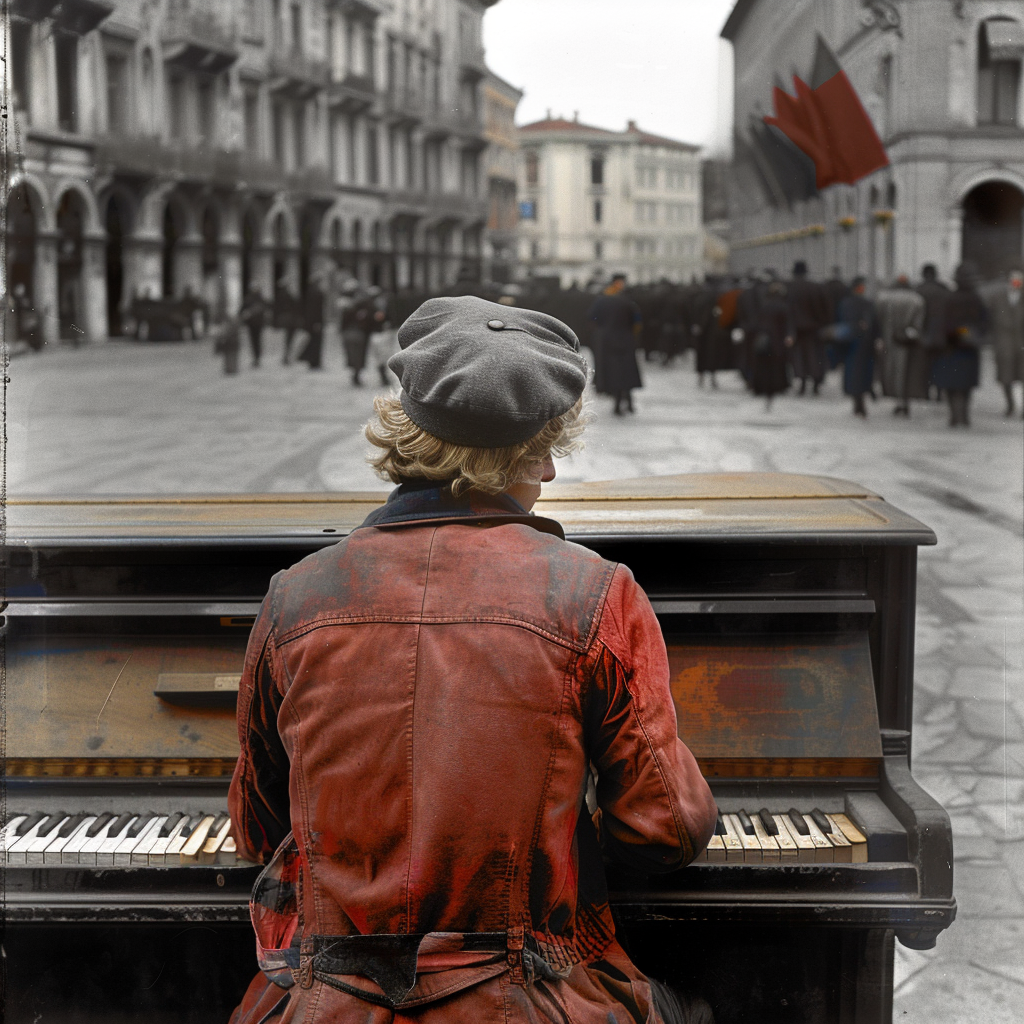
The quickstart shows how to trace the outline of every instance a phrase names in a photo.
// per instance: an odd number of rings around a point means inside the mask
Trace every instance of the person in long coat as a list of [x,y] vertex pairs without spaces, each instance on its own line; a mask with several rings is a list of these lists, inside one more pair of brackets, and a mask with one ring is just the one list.
[[589,317],[593,324],[592,341],[595,360],[595,387],[598,392],[612,395],[615,401],[614,413],[621,416],[625,411],[634,412],[631,390],[643,386],[636,357],[636,341],[641,325],[641,314],[636,304],[624,296],[625,275],[615,275],[611,283],[591,307]]
[[881,290],[876,298],[883,344],[881,356],[881,376],[883,393],[897,399],[893,411],[895,415],[910,416],[910,399],[926,399],[928,395],[928,358],[922,343],[925,315],[925,299],[912,289],[907,276],[900,276],[892,288]]
[[805,261],[799,259],[794,265],[792,278],[786,291],[794,377],[800,381],[798,393],[804,395],[809,381],[814,395],[820,394],[820,387],[825,375],[824,345],[819,337],[821,329],[830,322],[830,302],[822,286],[808,278],[808,269]]
[[247,329],[250,345],[253,367],[259,367],[262,355],[262,334],[267,318],[268,311],[267,306],[256,284],[251,284],[243,300],[239,315],[241,321]]
[[308,334],[307,340],[298,358],[306,362],[311,370],[322,369],[324,308],[326,299],[324,291],[320,287],[321,276],[314,276],[309,283],[303,303],[303,325]]
[[945,330],[946,308],[951,292],[947,285],[939,280],[936,267],[932,264],[925,264],[922,268],[922,280],[916,289],[925,301],[924,323],[922,337],[922,355],[928,367],[928,379],[931,384],[931,362],[945,346]]
[[946,298],[944,316],[944,344],[938,351],[931,365],[931,382],[946,393],[950,411],[949,426],[954,427],[969,427],[969,408],[971,392],[979,383],[979,349],[989,321],[987,311],[976,289],[977,275],[972,265],[966,262],[958,267],[955,274],[956,289]]
[[1019,270],[1014,270],[1009,273],[1006,285],[993,293],[989,302],[993,345],[995,354],[997,380],[1002,385],[1006,401],[1006,416],[1012,416],[1015,411],[1013,387],[1015,381],[1024,381],[1024,274]]
[[866,278],[858,277],[853,282],[851,294],[841,301],[838,313],[838,322],[843,330],[844,393],[852,397],[854,414],[863,418],[867,415],[864,396],[870,392],[873,384],[876,346],[882,334],[875,306],[866,295]]
[[692,754],[678,737],[666,648],[656,615],[628,568],[566,541],[557,522],[530,514],[543,484],[556,476],[552,453],[572,450],[578,437],[587,366],[574,333],[546,314],[466,297],[429,299],[400,329],[401,352],[389,362],[401,381],[401,396],[379,396],[366,435],[377,451],[371,464],[399,486],[351,535],[274,577],[248,641],[237,707],[240,753],[228,795],[234,835],[240,854],[267,865],[251,902],[260,967],[231,1024],[428,1024],[573,1022],[577,1024],[664,1024],[670,995],[635,967],[616,939],[604,874],[603,855],[647,873],[677,870],[700,853],[715,829],[716,804]]
[[753,393],[766,398],[766,408],[770,409],[774,396],[787,390],[790,383],[786,340],[789,333],[790,313],[787,302],[787,286],[781,282],[774,281],[763,286],[756,307],[747,350],[750,370],[750,386]]

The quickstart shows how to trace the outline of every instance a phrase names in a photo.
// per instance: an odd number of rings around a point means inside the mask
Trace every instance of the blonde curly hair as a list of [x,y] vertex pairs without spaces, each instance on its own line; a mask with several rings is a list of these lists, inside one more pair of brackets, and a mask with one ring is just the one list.
[[566,412],[553,418],[535,435],[522,443],[502,448],[478,448],[456,445],[433,436],[414,423],[402,407],[398,393],[374,398],[375,419],[366,424],[364,431],[365,438],[380,451],[368,453],[367,459],[381,478],[397,483],[413,478],[451,482],[452,493],[457,496],[470,489],[497,495],[523,479],[531,468],[544,462],[549,454],[560,458],[583,448],[581,435],[589,419],[582,397]]

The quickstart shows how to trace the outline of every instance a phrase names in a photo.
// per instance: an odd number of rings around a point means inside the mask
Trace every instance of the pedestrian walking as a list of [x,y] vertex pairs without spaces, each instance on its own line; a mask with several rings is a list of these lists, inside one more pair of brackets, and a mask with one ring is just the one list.
[[945,344],[945,328],[946,304],[951,293],[949,288],[938,279],[936,267],[932,264],[925,264],[922,268],[922,280],[916,289],[925,301],[924,326],[922,337],[923,356],[928,366],[929,391],[933,386],[931,382],[931,363]]
[[850,289],[842,278],[841,268],[833,265],[831,278],[822,284],[828,311],[827,324],[832,324],[838,321],[838,311],[840,302],[850,293]]
[[631,392],[642,385],[636,354],[636,340],[641,328],[641,316],[637,305],[623,295],[626,281],[624,274],[616,274],[607,288],[591,307],[589,318],[593,324],[594,353],[596,362],[595,385],[598,391],[614,396],[614,415],[634,411]]
[[239,367],[239,357],[241,345],[241,323],[238,317],[227,317],[215,331],[215,352],[221,355],[223,362],[223,371],[225,375],[233,375],[238,373]]
[[893,415],[910,416],[910,399],[926,399],[928,395],[928,360],[922,343],[925,315],[925,299],[912,289],[907,275],[901,275],[891,288],[881,290],[876,298],[883,348],[880,356],[882,388],[885,395],[896,398]]
[[853,398],[853,413],[862,418],[868,415],[863,397],[871,392],[873,384],[876,346],[880,339],[881,331],[875,306],[866,295],[866,279],[860,276],[853,281],[851,294],[842,300],[839,307],[838,325],[839,329],[838,335],[844,367],[843,392]]
[[303,348],[298,357],[302,361],[306,362],[310,370],[321,370],[322,364],[324,308],[326,299],[325,294],[320,285],[321,275],[314,275],[309,282],[303,302],[303,326],[307,334],[307,339]]
[[771,409],[773,397],[789,388],[788,357],[787,340],[790,322],[790,314],[787,298],[787,286],[781,282],[775,281],[766,285],[753,310],[753,327],[747,353],[750,387],[754,395],[766,397],[766,410]]
[[366,363],[369,335],[373,322],[374,310],[372,300],[368,295],[360,293],[358,282],[353,280],[347,283],[341,305],[341,335],[347,366],[351,373],[351,381],[354,386],[362,386],[361,375]]
[[381,385],[386,387],[396,381],[394,374],[388,368],[388,360],[399,351],[397,330],[394,324],[393,304],[390,298],[379,289],[370,289],[376,295],[372,295],[373,312],[368,337],[368,356],[377,371]]
[[240,311],[240,319],[247,329],[250,345],[253,368],[259,367],[262,355],[262,333],[267,320],[268,310],[267,304],[255,283],[251,284],[244,298]]
[[717,301],[719,290],[711,281],[706,280],[703,284],[698,285],[692,290],[690,298],[690,318],[692,342],[696,352],[696,369],[698,386],[703,388],[705,376],[709,376],[712,389],[717,387],[716,370],[727,368],[720,358],[724,341],[718,321],[722,311]]
[[808,268],[805,261],[799,260],[794,263],[792,277],[786,290],[790,352],[793,363],[794,378],[799,380],[798,394],[805,394],[809,382],[812,387],[812,393],[818,396],[825,372],[824,345],[820,338],[820,330],[831,322],[830,303],[822,287],[808,279]]
[[286,280],[282,278],[276,283],[273,304],[273,326],[283,331],[283,346],[282,365],[288,365],[291,361],[291,350],[296,332],[302,328],[302,320],[301,309],[298,297],[294,295]]
[[964,263],[957,268],[954,278],[957,288],[948,295],[945,304],[943,347],[938,350],[931,367],[931,382],[946,393],[950,411],[949,426],[954,427],[966,427],[970,425],[969,409],[971,393],[979,382],[979,349],[989,321],[987,311],[977,291],[977,274],[972,264]]
[[997,379],[1003,389],[1006,401],[1005,416],[1010,417],[1015,413],[1014,392],[1014,382],[1024,381],[1024,273],[1018,268],[1008,274],[1006,285],[995,291],[990,298],[990,311],[993,345],[995,354]]
[[[529,513],[560,456],[576,448],[587,368],[572,330],[548,315],[469,297],[430,299],[400,329],[401,352],[390,363],[401,379],[401,396],[379,396],[365,434],[376,450],[372,465],[399,486],[349,537],[275,576],[249,639],[238,699],[241,748],[227,800],[240,855],[267,865],[253,892],[252,913],[261,968],[231,1020],[240,1024],[278,1019],[334,1021],[575,1022],[696,1020],[691,1009],[663,1007],[664,993],[636,968],[617,940],[607,899],[604,856],[640,871],[680,869],[703,851],[716,825],[716,804],[694,757],[678,737],[664,638],[649,602],[629,571],[565,540],[558,523]],[[599,775],[594,818],[582,800],[593,771]]]

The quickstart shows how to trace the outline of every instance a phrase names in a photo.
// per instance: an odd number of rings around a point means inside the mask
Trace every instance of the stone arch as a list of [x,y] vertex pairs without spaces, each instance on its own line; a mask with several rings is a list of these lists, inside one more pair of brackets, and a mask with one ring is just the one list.
[[49,193],[44,183],[32,173],[20,171],[12,175],[8,189],[8,196],[20,187],[24,187],[32,213],[36,219],[36,227],[38,231],[52,231],[54,227],[54,208],[49,199]]
[[[263,244],[272,247],[281,244],[288,248],[296,248],[298,244],[298,230],[295,214],[289,204],[280,197],[276,197],[265,214],[263,226]],[[284,238],[280,237],[276,230],[281,223],[285,225]]]
[[980,182],[965,195],[962,206],[961,239],[961,260],[972,263],[985,277],[1000,276],[1009,270],[1019,268],[1024,260],[1024,189],[1013,183],[997,179]]
[[980,167],[967,168],[952,177],[947,188],[946,205],[950,213],[954,213],[960,209],[965,198],[974,188],[989,181],[1009,183],[1024,192],[1024,170],[1020,171],[1006,167]]
[[86,236],[95,237],[102,236],[104,230],[102,220],[99,214],[96,198],[89,189],[80,182],[69,179],[60,180],[54,190],[53,206],[55,218],[56,213],[65,197],[70,192],[75,193],[81,203],[85,218],[83,225],[83,231]]

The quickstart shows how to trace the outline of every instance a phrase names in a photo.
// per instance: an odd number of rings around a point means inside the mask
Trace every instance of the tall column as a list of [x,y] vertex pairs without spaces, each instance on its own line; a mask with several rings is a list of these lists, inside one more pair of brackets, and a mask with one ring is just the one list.
[[274,251],[273,247],[257,246],[253,249],[252,279],[263,297],[268,301],[272,300],[275,293],[275,283],[273,279],[273,273]]
[[83,315],[87,337],[91,342],[107,341],[108,321],[106,278],[106,236],[104,232],[97,231],[83,236],[83,262],[81,272],[81,283],[83,291]]
[[123,294],[128,307],[134,298],[159,298],[162,293],[162,253],[163,241],[161,236],[154,232],[140,230],[124,239],[122,263],[124,268]]
[[174,275],[175,297],[182,297],[188,292],[197,297],[202,294],[202,237],[191,233],[180,239],[176,245],[174,255]]
[[228,316],[235,316],[241,307],[242,297],[242,265],[241,248],[239,239],[235,238],[221,243],[220,260],[220,271],[223,284],[223,298],[225,306],[224,312]]
[[36,237],[35,260],[33,287],[33,303],[39,317],[42,338],[45,343],[58,344],[60,335],[57,269],[57,257],[58,235],[56,231],[38,231]]

